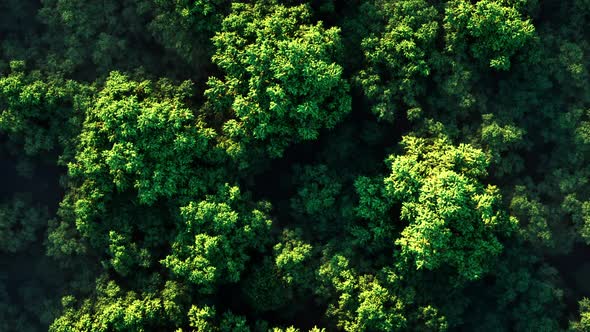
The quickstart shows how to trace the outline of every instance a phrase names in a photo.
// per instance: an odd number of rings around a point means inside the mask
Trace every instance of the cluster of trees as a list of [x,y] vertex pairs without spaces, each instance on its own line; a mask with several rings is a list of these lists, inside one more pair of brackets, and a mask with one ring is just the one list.
[[590,36],[590,1],[484,0],[261,0],[236,2],[216,0],[44,0],[5,0],[0,3],[0,222],[0,331],[350,331],[590,331],[590,266],[584,259],[590,252]]

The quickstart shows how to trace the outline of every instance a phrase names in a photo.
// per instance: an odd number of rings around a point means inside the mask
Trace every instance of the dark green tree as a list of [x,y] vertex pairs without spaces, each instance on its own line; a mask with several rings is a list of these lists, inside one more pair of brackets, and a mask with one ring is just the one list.
[[[26,155],[32,155],[53,150],[67,150],[72,146],[79,132],[89,94],[91,89],[75,82],[56,76],[45,77],[40,71],[28,72],[25,67],[25,63],[21,61],[12,61],[10,65],[11,71],[7,76],[0,77],[0,132],[5,133],[14,144],[23,146]],[[70,155],[67,151],[63,155]]]
[[409,0],[397,1],[377,0],[376,3],[378,19],[383,22],[378,33],[374,33],[361,41],[367,65],[365,69],[361,70],[358,77],[367,97],[373,101],[372,111],[381,118],[391,121],[399,114],[409,109],[416,109],[420,108],[419,99],[425,93],[426,83],[426,78],[430,76],[431,68],[430,59],[435,51],[435,44],[439,28],[437,9],[424,0]]
[[0,204],[0,251],[14,253],[24,250],[31,244],[37,241],[40,235],[40,231],[46,226],[49,218],[47,208],[33,204],[31,200],[31,195],[23,194],[17,194],[12,199],[12,201]]

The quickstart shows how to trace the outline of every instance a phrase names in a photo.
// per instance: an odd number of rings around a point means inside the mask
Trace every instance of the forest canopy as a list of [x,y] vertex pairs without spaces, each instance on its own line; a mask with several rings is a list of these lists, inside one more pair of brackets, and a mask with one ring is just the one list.
[[590,2],[586,0],[263,0],[241,1],[203,0],[2,0],[0,10],[0,331],[103,332],[112,331],[242,332],[405,331],[590,331],[590,56]]

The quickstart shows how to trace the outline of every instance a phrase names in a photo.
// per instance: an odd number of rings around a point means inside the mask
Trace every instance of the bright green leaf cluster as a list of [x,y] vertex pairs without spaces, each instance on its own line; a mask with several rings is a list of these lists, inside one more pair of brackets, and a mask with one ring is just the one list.
[[184,223],[180,232],[172,244],[172,253],[161,262],[175,274],[198,286],[200,291],[204,293],[213,293],[216,284],[222,282],[237,282],[249,259],[248,251],[255,250],[261,250],[267,241],[267,234],[271,226],[271,222],[266,215],[269,209],[268,203],[261,202],[257,207],[248,208],[247,200],[240,192],[239,188],[226,185],[214,196],[208,196],[205,200],[198,202],[192,202],[181,208],[181,216]]
[[80,193],[75,205],[79,226],[84,224],[97,213],[96,208],[105,208],[105,204],[117,193],[129,191],[135,192],[138,202],[149,206],[161,198],[168,198],[198,195],[214,183],[220,170],[213,166],[223,157],[212,148],[216,135],[214,130],[206,127],[203,121],[184,105],[184,101],[191,95],[191,85],[188,81],[176,87],[166,80],[155,83],[148,81],[134,81],[115,71],[110,76],[97,98],[92,108],[88,110],[75,160],[68,165],[71,176],[81,179]]
[[489,270],[493,261],[502,251],[500,236],[509,234],[516,227],[516,219],[508,217],[500,208],[501,196],[497,188],[491,185],[485,186],[479,182],[482,176],[486,174],[487,160],[483,152],[468,145],[453,146],[443,138],[431,140],[406,136],[402,141],[406,151],[406,155],[390,157],[392,173],[385,181],[386,190],[396,201],[401,202],[401,219],[408,223],[395,243],[401,247],[400,257],[414,260],[417,268],[435,269],[443,265],[449,265],[455,268],[460,275],[470,280],[479,279]]
[[224,19],[221,30],[213,39],[216,50],[212,60],[224,71],[224,78],[211,78],[208,83],[209,88],[205,93],[217,113],[229,115],[223,126],[227,141],[223,144],[231,155],[244,155],[246,146],[260,146],[272,157],[280,157],[287,146],[298,141],[317,139],[321,129],[334,127],[351,109],[348,85],[342,77],[342,67],[334,62],[340,47],[339,28],[325,29],[321,23],[310,24],[310,12],[306,6],[286,7],[279,5],[234,3],[229,16]]

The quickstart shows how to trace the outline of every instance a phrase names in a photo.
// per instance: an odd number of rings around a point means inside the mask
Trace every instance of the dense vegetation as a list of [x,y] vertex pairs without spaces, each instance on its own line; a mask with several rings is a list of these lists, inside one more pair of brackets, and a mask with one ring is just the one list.
[[259,0],[238,2],[215,0],[2,0],[0,10],[0,331],[348,331],[590,331],[590,165],[590,1],[586,0]]

